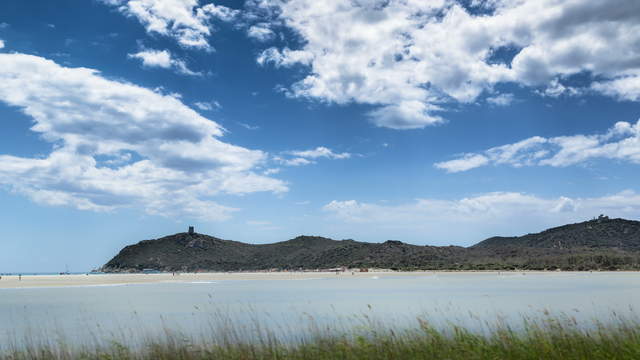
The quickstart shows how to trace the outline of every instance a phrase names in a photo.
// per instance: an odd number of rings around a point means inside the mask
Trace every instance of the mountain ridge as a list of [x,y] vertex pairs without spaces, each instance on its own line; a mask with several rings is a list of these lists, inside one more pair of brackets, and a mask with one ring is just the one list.
[[164,271],[234,271],[331,269],[344,267],[353,268],[382,268],[412,270],[501,270],[520,269],[543,270],[589,270],[640,269],[640,221],[616,219],[601,216],[593,220],[551,228],[538,233],[512,237],[491,237],[468,247],[452,246],[413,245],[396,240],[388,240],[382,243],[361,242],[352,239],[336,240],[319,236],[302,235],[289,240],[267,244],[249,244],[192,232],[179,233],[152,240],[144,240],[124,248],[100,270],[107,272],[137,272],[149,269]]

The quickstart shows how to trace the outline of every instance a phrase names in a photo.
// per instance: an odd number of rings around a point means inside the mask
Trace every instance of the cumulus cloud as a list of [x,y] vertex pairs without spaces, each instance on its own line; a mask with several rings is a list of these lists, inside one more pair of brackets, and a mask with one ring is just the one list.
[[584,221],[603,213],[613,217],[636,218],[640,217],[640,194],[629,190],[615,194],[590,198],[573,198],[562,196],[555,198],[545,198],[517,192],[494,192],[453,200],[427,199],[418,199],[409,203],[394,205],[361,202],[354,200],[332,201],[321,208],[339,222],[363,225],[367,224],[376,233],[385,232],[384,229],[391,229],[390,234],[406,230],[414,234],[418,231],[438,236],[447,236],[436,240],[451,243],[459,243],[460,238],[477,242],[487,236],[500,235],[521,235],[523,230],[539,231],[549,226]]
[[263,171],[264,176],[265,175],[271,175],[280,173],[281,169],[279,168],[270,168]]
[[331,149],[321,146],[314,149],[302,151],[290,151],[289,154],[300,157],[305,158],[310,158],[315,159],[319,158],[338,159],[346,159],[351,157],[351,154],[346,152],[342,153],[334,153]]
[[261,52],[257,59],[258,64],[265,65],[270,63],[277,67],[287,67],[299,63],[307,65],[310,64],[313,58],[311,53],[304,51],[293,50],[286,48],[281,51],[273,47],[271,47]]
[[623,122],[618,122],[604,134],[563,136],[548,138],[536,136],[511,144],[507,144],[489,149],[481,153],[467,153],[454,160],[436,163],[436,167],[451,173],[465,171],[490,164],[497,165],[508,165],[516,167],[529,166],[543,166],[564,167],[595,159],[608,159],[617,160],[640,164],[640,120],[634,124]]
[[214,101],[207,102],[201,101],[203,102],[195,102],[194,105],[195,106],[199,109],[205,111],[211,111],[218,110],[222,108],[222,106],[218,101],[212,100]]
[[489,160],[486,156],[478,154],[466,154],[460,158],[453,160],[445,162],[438,163],[434,166],[445,170],[448,172],[460,172],[465,171],[488,164]]
[[347,152],[337,153],[326,147],[321,146],[314,149],[299,151],[287,151],[282,154],[288,155],[294,157],[288,157],[276,156],[272,159],[277,163],[288,166],[296,166],[307,165],[316,163],[316,160],[321,158],[330,159],[347,159],[352,157],[352,154]]
[[188,68],[184,60],[174,58],[168,50],[160,50],[146,49],[133,54],[128,54],[128,57],[141,60],[144,67],[157,67],[167,69],[172,69],[178,73],[185,75],[196,76],[201,76],[202,73],[193,71]]
[[264,42],[271,40],[275,37],[275,33],[271,29],[268,23],[260,23],[255,25],[250,26],[247,30],[247,36],[256,40]]
[[274,156],[273,160],[278,163],[287,166],[299,166],[312,164],[316,163],[314,161],[299,157],[293,158],[285,158],[278,156]]
[[637,73],[620,76],[612,80],[603,81],[592,84],[592,89],[607,95],[618,98],[619,100],[632,101],[640,101],[640,70]]
[[0,40],[0,49],[3,49],[5,47],[5,43],[1,38]]
[[137,53],[127,55],[131,58],[136,58],[142,60],[143,65],[149,67],[154,67],[169,68],[173,65],[173,61],[170,52],[166,50],[161,51],[159,50],[145,50]]
[[287,188],[284,182],[253,172],[267,160],[267,154],[222,142],[223,129],[216,123],[201,116],[174,96],[166,95],[128,83],[106,79],[93,69],[64,67],[42,57],[15,53],[0,55],[0,101],[18,108],[34,120],[31,129],[53,145],[50,153],[43,157],[22,157],[0,154],[0,183],[40,203],[57,206],[69,206],[85,210],[108,211],[124,207],[142,207],[147,213],[169,216],[185,216],[211,220],[227,219],[236,209],[218,204],[214,199],[218,194],[243,194],[261,191],[284,192]]
[[[538,91],[538,93],[544,96],[549,97],[556,98],[564,95],[569,96],[576,96],[581,94],[584,91],[570,86],[566,86],[561,83],[558,79],[553,79],[543,91]],[[603,90],[599,92],[604,92]]]
[[[369,115],[375,125],[398,129],[420,128],[442,121],[443,106],[450,103],[470,103],[486,92],[495,93],[495,84],[513,83],[555,95],[572,90],[564,82],[573,75],[585,74],[592,90],[623,99],[636,101],[640,95],[640,45],[635,34],[640,33],[640,2],[627,0],[527,0],[513,1],[509,0],[473,1],[470,8],[455,0],[409,1],[401,0],[382,1],[374,0],[343,1],[339,0],[264,0],[248,2],[247,10],[271,16],[271,27],[284,26],[293,31],[301,41],[299,47],[267,48],[256,58],[260,64],[284,67],[300,64],[308,68],[304,77],[290,86],[289,95],[340,104],[357,103],[378,106]],[[498,98],[503,104],[508,99]]]
[[514,100],[514,96],[513,94],[509,94],[507,93],[489,97],[486,99],[487,103],[488,103],[495,106],[507,106],[511,104]]
[[105,4],[114,6],[124,15],[135,18],[145,27],[148,33],[153,33],[174,38],[181,45],[185,47],[208,50],[212,49],[207,39],[211,34],[211,21],[215,20],[230,22],[238,15],[239,11],[215,4],[207,4],[200,7],[198,0],[100,0]]

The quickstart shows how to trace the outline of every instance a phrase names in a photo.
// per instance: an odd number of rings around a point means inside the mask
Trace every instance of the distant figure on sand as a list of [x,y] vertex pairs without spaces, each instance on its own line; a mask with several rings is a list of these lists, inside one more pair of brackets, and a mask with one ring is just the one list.
[[19,281],[21,281],[21,279],[22,275],[20,273],[19,275]]

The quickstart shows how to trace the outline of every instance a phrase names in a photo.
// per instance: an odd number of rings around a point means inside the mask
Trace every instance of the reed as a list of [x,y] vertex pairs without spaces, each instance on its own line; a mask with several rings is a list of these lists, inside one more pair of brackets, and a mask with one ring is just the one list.
[[414,327],[397,329],[364,318],[365,325],[351,328],[310,325],[308,332],[279,335],[257,324],[251,329],[238,329],[228,323],[211,327],[211,331],[195,339],[165,328],[164,335],[146,339],[139,344],[127,344],[122,341],[97,341],[94,345],[72,346],[60,339],[48,342],[24,342],[20,345],[11,345],[0,354],[0,360],[57,359],[63,360],[80,359],[127,359],[144,360],[181,359],[188,360],[203,359],[260,360],[275,359],[461,359],[469,360],[478,359],[640,359],[640,323],[637,319],[619,318],[605,324],[595,321],[588,324],[580,323],[569,317],[548,317],[541,319],[525,319],[516,327],[498,323],[483,331],[472,331],[454,324],[447,326],[434,326],[424,318],[418,318]]

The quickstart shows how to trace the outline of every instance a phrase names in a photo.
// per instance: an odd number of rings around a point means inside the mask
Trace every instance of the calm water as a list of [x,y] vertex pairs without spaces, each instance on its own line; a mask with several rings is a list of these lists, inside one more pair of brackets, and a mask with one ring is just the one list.
[[563,313],[581,320],[610,320],[612,312],[623,315],[630,314],[630,307],[640,302],[640,273],[574,273],[528,274],[513,273],[459,274],[453,273],[423,276],[372,277],[364,279],[337,279],[234,281],[27,289],[0,289],[0,344],[18,340],[26,334],[30,337],[56,333],[76,343],[91,343],[98,335],[133,340],[142,336],[157,334],[168,328],[195,336],[204,332],[222,317],[231,320],[236,327],[252,328],[256,321],[276,331],[291,333],[309,326],[311,316],[316,324],[348,327],[362,325],[366,316],[396,327],[416,325],[416,316],[424,316],[435,324],[458,323],[473,328],[485,321],[495,322],[497,318],[517,324],[524,316],[541,317],[546,309],[556,314]]

